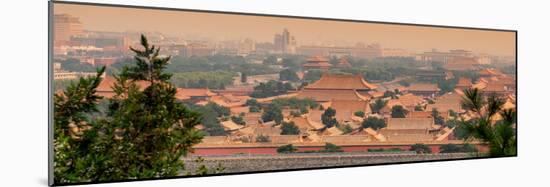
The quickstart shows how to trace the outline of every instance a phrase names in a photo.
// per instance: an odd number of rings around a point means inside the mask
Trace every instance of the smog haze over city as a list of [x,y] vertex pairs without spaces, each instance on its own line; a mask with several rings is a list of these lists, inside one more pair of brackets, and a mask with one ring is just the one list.
[[517,84],[515,31],[469,29],[277,17],[73,4],[56,2],[53,7],[51,31],[53,35],[52,55],[53,83],[51,89],[53,95],[54,163],[54,180],[56,184],[70,184],[82,182],[101,182],[169,177],[316,168],[457,159],[516,156],[516,106]]
[[[390,48],[401,48],[420,52],[435,49],[441,50],[462,49],[502,56],[515,56],[515,32],[499,32],[479,30],[456,29],[399,25],[315,20],[293,19],[264,16],[252,16],[193,12],[127,8],[71,5],[57,5],[55,12],[60,13],[66,13],[80,18],[83,23],[84,29],[99,31],[137,31],[160,32],[169,36],[177,36],[189,39],[232,40],[251,38],[259,42],[268,42],[273,41],[273,34],[287,28],[295,35],[300,45],[307,45],[318,44],[354,46],[357,42],[366,43],[378,43]],[[160,22],[155,20],[165,20]]]

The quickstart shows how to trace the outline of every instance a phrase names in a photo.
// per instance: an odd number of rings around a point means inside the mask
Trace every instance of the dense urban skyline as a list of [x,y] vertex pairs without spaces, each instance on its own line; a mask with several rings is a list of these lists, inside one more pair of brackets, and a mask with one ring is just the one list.
[[54,7],[56,14],[65,13],[79,17],[83,24],[84,29],[99,31],[112,31],[119,32],[131,30],[137,31],[160,32],[171,36],[208,38],[216,40],[230,40],[251,38],[259,42],[273,42],[274,33],[279,33],[286,27],[296,38],[299,45],[320,44],[352,45],[358,42],[369,43],[381,43],[384,47],[395,48],[401,48],[418,52],[431,50],[435,48],[441,51],[452,49],[462,49],[471,50],[477,53],[486,53],[503,56],[515,56],[515,32],[501,32],[478,30],[426,27],[385,24],[327,21],[328,20],[308,20],[273,17],[236,15],[177,11],[168,11],[145,9],[58,4]]

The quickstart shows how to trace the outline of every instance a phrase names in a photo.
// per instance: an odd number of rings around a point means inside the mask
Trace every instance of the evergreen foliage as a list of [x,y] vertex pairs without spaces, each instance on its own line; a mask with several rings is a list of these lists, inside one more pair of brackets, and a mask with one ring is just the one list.
[[369,128],[369,127],[375,130],[386,127],[386,122],[382,119],[374,117],[369,117],[365,119],[364,119],[361,125],[363,129],[364,128]]
[[395,105],[397,106],[393,106],[391,110],[391,117],[394,118],[405,118],[408,112],[404,107],[400,105]]
[[[462,119],[459,128],[464,133],[466,140],[471,140],[476,139],[488,144],[490,149],[488,154],[491,156],[512,156],[517,154],[517,142],[516,131],[514,126],[516,123],[516,111],[513,109],[503,109],[503,107],[505,100],[494,95],[487,97],[483,97],[481,93],[477,88],[464,90],[464,95],[462,103],[464,108],[475,115],[474,119],[466,120]],[[494,120],[497,116],[501,116],[501,120]]]
[[338,124],[338,123],[335,117],[336,113],[336,110],[335,110],[330,107],[325,110],[326,111],[322,114],[321,118],[322,122],[325,126],[327,128],[333,127],[334,126]]
[[[172,75],[163,71],[171,57],[160,57],[158,47],[150,46],[146,38],[142,35],[141,42],[143,49],[130,48],[135,54],[135,65],[124,67],[120,73],[115,76],[116,80],[114,87],[115,95],[108,100],[108,109],[104,115],[98,115],[98,102],[103,98],[96,94],[96,90],[102,80],[101,76],[105,71],[104,67],[99,69],[96,76],[80,79],[77,83],[69,85],[65,91],[54,95],[54,179],[57,184],[76,182],[95,182],[130,179],[142,179],[174,176],[184,169],[184,164],[181,158],[189,152],[191,147],[201,141],[203,135],[194,127],[199,124],[201,118],[199,114],[190,110],[175,99],[176,89],[169,81]],[[140,88],[136,81],[148,82],[148,86]]]
[[300,130],[299,129],[295,124],[294,122],[283,122],[281,128],[281,135],[296,135],[300,134]]

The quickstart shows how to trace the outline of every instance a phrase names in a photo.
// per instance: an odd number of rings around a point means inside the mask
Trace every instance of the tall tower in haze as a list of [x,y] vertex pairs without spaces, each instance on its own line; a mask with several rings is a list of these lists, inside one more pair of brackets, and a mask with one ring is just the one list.
[[59,44],[64,44],[69,42],[72,36],[81,35],[83,32],[83,27],[78,17],[75,17],[68,14],[56,14],[58,15],[54,15],[54,43]]
[[275,51],[284,54],[294,54],[296,50],[296,41],[294,37],[294,36],[291,35],[289,31],[285,28],[282,33],[283,34],[276,34],[274,38],[274,41]]
[[285,28],[283,31],[282,36],[282,41],[283,39],[282,43],[283,43],[282,49],[283,53],[287,53],[290,42],[290,35],[289,31]]

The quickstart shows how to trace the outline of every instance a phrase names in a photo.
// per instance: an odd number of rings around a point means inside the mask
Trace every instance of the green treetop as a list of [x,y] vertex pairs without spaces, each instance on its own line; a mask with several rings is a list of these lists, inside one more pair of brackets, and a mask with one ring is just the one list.
[[171,57],[160,57],[158,47],[150,46],[146,38],[142,35],[141,40],[142,49],[130,48],[135,54],[135,64],[123,68],[120,74],[115,75],[116,82],[113,88],[115,95],[109,99],[107,112],[103,115],[95,115],[93,119],[88,117],[94,112],[100,97],[95,94],[95,90],[101,81],[100,75],[104,73],[104,68],[100,69],[95,77],[83,78],[77,83],[68,87],[64,94],[55,94],[54,122],[55,134],[54,146],[55,144],[54,174],[56,183],[87,182],[95,182],[130,179],[142,179],[174,176],[184,169],[184,164],[181,157],[186,155],[190,150],[191,146],[200,142],[202,138],[202,134],[194,128],[200,121],[200,115],[190,110],[175,100],[176,88],[169,82],[171,75],[163,71]]

